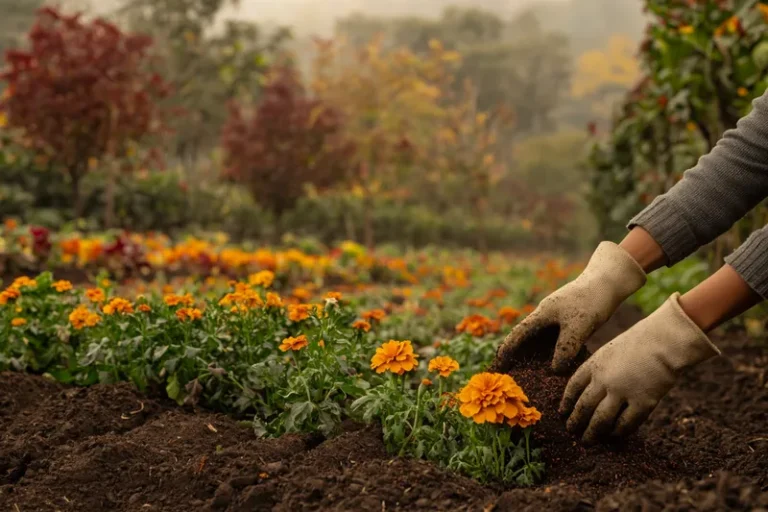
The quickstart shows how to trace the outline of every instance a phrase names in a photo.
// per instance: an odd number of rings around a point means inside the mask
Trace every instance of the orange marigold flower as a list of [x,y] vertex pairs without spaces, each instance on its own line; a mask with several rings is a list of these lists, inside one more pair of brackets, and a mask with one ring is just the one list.
[[10,286],[12,288],[19,290],[23,287],[33,288],[37,286],[36,280],[28,277],[29,276],[21,276],[16,278]]
[[175,314],[179,321],[185,322],[186,321],[191,321],[198,320],[202,318],[202,310],[195,308],[180,308]]
[[369,321],[382,321],[386,316],[386,312],[382,309],[375,309],[373,310],[364,312],[362,315],[362,318]]
[[423,378],[421,382],[422,385],[426,387],[428,387],[432,385],[433,383],[430,379],[426,378]]
[[127,314],[133,313],[134,311],[132,304],[128,300],[121,298],[117,297],[112,299],[109,303],[102,307],[102,311],[108,315],[112,315],[116,313]]
[[308,304],[300,304],[296,305],[288,305],[288,315],[290,320],[294,322],[299,322],[309,318],[313,306]]
[[371,324],[368,322],[364,320],[356,320],[352,325],[353,328],[364,332],[369,332],[371,328]]
[[528,305],[523,306],[522,311],[523,314],[528,315],[532,313],[536,308],[536,307],[530,304],[526,304]]
[[16,289],[9,287],[0,294],[0,305],[4,305],[11,301],[16,299],[20,296],[20,292]]
[[266,307],[283,307],[283,302],[281,298],[278,294],[272,292],[268,292],[266,298]]
[[308,341],[306,335],[302,334],[296,337],[290,337],[283,339],[282,343],[280,344],[279,348],[282,352],[293,351],[298,351],[308,346]]
[[758,3],[757,6],[759,10],[763,17],[765,23],[768,23],[768,5],[767,5],[763,3]]
[[137,307],[138,311],[145,313],[149,313],[151,311],[151,307],[147,304],[142,304]]
[[511,426],[518,426],[525,428],[530,426],[536,423],[540,420],[542,416],[540,412],[534,407],[530,407],[524,406],[519,416],[506,422]]
[[11,218],[6,218],[4,221],[4,225],[7,230],[10,231],[15,229],[18,227],[18,223],[15,219]]
[[171,293],[164,296],[164,302],[169,306],[173,307],[178,305],[191,306],[194,304],[194,298],[188,293],[183,296]]
[[11,325],[14,327],[20,327],[26,324],[27,324],[27,320],[24,318],[18,317],[11,319]]
[[486,372],[474,375],[469,382],[458,394],[458,398],[461,403],[460,410],[461,414],[480,424],[487,422],[494,423],[507,423],[512,426],[524,423],[531,424],[538,420],[535,413],[524,404],[528,402],[527,397],[511,376],[504,374]]
[[312,295],[310,291],[305,288],[299,287],[293,289],[292,296],[299,300],[304,301],[308,301]]
[[85,291],[85,295],[90,301],[94,303],[98,303],[102,302],[106,299],[105,294],[103,290],[99,288],[91,288]]
[[73,286],[71,282],[66,280],[60,280],[53,283],[53,286],[56,291],[62,293],[66,291],[72,290]]
[[475,298],[473,299],[468,299],[467,301],[467,305],[471,307],[476,307],[481,308],[486,306],[489,304],[489,300],[484,298]]
[[509,306],[504,306],[498,310],[498,315],[501,320],[507,323],[512,323],[516,320],[521,316],[521,311]]
[[488,333],[495,332],[498,330],[498,326],[488,318],[482,315],[474,314],[463,319],[456,327],[457,332],[465,332],[476,337],[481,337]]
[[273,283],[275,278],[275,274],[268,270],[263,270],[249,276],[248,281],[251,286],[260,286],[264,288],[269,288]]
[[95,313],[89,311],[85,305],[81,305],[71,312],[68,318],[70,322],[77,331],[86,327],[92,327],[98,324],[101,318]]
[[330,291],[325,294],[323,298],[325,299],[323,300],[330,300],[341,301],[342,299],[342,294],[339,292]]
[[318,343],[318,346],[322,348],[325,348],[326,344],[325,344],[324,340],[321,339]]
[[437,356],[429,362],[428,371],[433,372],[437,372],[442,377],[449,377],[452,372],[459,370],[459,363],[451,357],[445,356]]
[[400,341],[390,340],[376,349],[376,352],[371,361],[370,367],[378,373],[389,371],[398,375],[401,375],[407,371],[413,370],[417,365],[417,361],[418,355],[414,353],[411,341]]

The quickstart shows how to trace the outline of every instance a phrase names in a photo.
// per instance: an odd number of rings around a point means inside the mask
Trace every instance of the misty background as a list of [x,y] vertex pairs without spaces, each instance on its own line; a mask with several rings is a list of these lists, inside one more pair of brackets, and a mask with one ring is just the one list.
[[[157,105],[175,114],[166,117],[170,135],[161,140],[131,141],[133,153],[163,156],[151,165],[131,161],[141,172],[120,174],[107,188],[126,187],[106,201],[100,197],[100,172],[86,172],[76,211],[94,209],[94,222],[102,223],[100,209],[118,211],[103,215],[108,225],[124,224],[154,229],[174,219],[169,229],[190,225],[218,228],[242,236],[273,236],[286,231],[307,233],[327,241],[336,237],[400,241],[418,245],[437,241],[491,247],[542,245],[572,248],[589,245],[594,224],[586,197],[591,178],[581,167],[594,135],[608,130],[618,104],[642,76],[636,55],[647,21],[637,0],[146,0],[0,0],[0,51],[25,47],[38,7],[51,5],[70,13],[82,12],[84,23],[102,16],[127,33],[147,34],[152,40],[152,64],[174,92]],[[280,123],[302,117],[289,109],[298,104],[334,110],[344,122],[331,130],[355,148],[352,155],[320,155],[307,141],[331,137],[328,132],[291,140],[306,124],[288,129]],[[49,200],[59,192],[28,193],[15,209]],[[217,212],[201,219],[199,204],[215,204]],[[320,180],[317,161],[327,162],[327,181]],[[178,208],[171,214],[150,207],[171,204]],[[412,233],[402,240],[403,227],[413,223]],[[20,172],[19,190],[31,187]],[[42,222],[55,225],[59,211]],[[270,217],[256,225],[248,219]],[[66,190],[67,165],[61,186]],[[48,187],[50,179],[34,182]],[[287,151],[291,143],[304,146]]]

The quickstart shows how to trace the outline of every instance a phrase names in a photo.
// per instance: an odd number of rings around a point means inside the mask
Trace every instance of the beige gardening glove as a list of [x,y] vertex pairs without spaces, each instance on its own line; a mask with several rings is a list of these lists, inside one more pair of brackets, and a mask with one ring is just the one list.
[[516,356],[529,350],[547,349],[536,345],[546,343],[541,335],[543,330],[552,327],[559,327],[552,363],[553,369],[557,372],[566,371],[588,338],[609,319],[621,303],[645,284],[646,274],[638,263],[622,248],[611,242],[602,242],[596,249],[584,271],[574,280],[547,296],[532,313],[513,329],[498,349],[492,369],[505,373],[509,370]]
[[679,293],[675,293],[655,312],[598,350],[574,374],[567,385],[560,407],[560,413],[568,416],[567,429],[575,434],[584,431],[583,439],[590,444],[608,433],[620,437],[633,433],[647,418],[659,402],[673,386],[679,373],[686,369],[721,353],[718,349],[682,309],[679,303]]

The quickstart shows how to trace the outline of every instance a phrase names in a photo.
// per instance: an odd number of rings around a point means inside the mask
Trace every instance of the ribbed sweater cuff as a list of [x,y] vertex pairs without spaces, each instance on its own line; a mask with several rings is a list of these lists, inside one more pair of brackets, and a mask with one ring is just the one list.
[[768,298],[768,229],[764,228],[755,232],[737,249],[731,254],[725,258],[726,263],[733,267],[752,289],[764,299]]
[[664,196],[659,196],[647,207],[632,219],[627,226],[629,230],[637,226],[646,230],[661,247],[667,258],[667,265],[671,266],[684,259],[695,251],[699,246],[696,236],[687,222],[680,213],[679,209],[674,207]]

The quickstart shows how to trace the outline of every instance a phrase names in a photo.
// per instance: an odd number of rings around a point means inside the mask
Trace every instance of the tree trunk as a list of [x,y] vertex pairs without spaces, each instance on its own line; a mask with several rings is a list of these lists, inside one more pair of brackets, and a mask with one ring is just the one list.
[[79,170],[75,170],[70,174],[71,182],[71,192],[74,209],[74,215],[76,220],[82,218],[84,206],[80,188],[81,177]]
[[105,188],[105,202],[104,223],[105,229],[110,229],[114,227],[115,193],[116,179],[117,171],[116,166],[119,165],[116,159],[112,158],[108,166],[108,173]]

